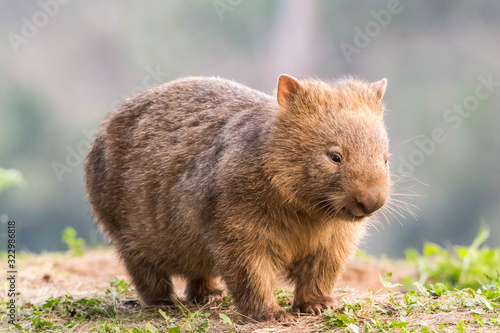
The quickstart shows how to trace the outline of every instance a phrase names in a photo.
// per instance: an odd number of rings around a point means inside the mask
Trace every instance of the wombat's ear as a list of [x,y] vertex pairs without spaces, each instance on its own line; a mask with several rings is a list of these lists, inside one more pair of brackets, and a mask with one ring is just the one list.
[[289,75],[281,74],[278,81],[277,94],[277,100],[279,105],[283,107],[287,106],[287,101],[300,89],[301,85],[297,79]]
[[382,99],[385,93],[387,86],[387,80],[388,79],[384,78],[382,80],[375,82],[371,83],[371,87],[375,93],[377,97],[377,98]]

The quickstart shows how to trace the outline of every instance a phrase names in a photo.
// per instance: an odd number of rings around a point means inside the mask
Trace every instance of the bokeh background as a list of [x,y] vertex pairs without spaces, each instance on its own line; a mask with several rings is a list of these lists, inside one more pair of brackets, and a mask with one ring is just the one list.
[[[418,207],[416,220],[408,213],[373,230],[363,246],[368,253],[401,257],[408,246],[420,249],[425,240],[442,244],[470,244],[482,222],[490,226],[489,246],[500,246],[500,113],[500,1],[430,1],[388,0],[372,1],[250,0],[138,1],[122,0],[94,1],[42,0],[38,1],[1,1],[0,6],[0,168],[21,170],[25,180],[25,186],[6,188],[0,195],[0,220],[16,219],[19,249],[37,251],[62,249],[61,231],[71,225],[91,246],[105,243],[92,223],[83,183],[83,159],[100,120],[123,100],[155,85],[188,75],[221,76],[272,94],[280,72],[298,77],[311,76],[327,80],[350,74],[371,80],[388,79],[386,122],[391,140],[391,167],[398,182],[396,192],[419,194],[405,199]],[[7,227],[2,223],[1,234],[3,240]]]

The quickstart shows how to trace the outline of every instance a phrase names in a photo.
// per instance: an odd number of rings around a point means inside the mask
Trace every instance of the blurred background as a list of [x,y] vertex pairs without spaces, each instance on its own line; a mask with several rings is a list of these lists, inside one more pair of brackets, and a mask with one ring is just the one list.
[[391,140],[391,165],[397,185],[396,193],[414,193],[420,196],[403,198],[418,207],[416,220],[408,212],[398,219],[392,218],[373,230],[363,246],[367,253],[401,257],[408,246],[420,249],[425,240],[445,244],[470,244],[483,222],[491,227],[490,246],[500,247],[500,113],[500,1],[332,1],[286,0],[155,1],[141,2],[125,0],[91,1],[42,0],[38,1],[1,1],[0,6],[0,72],[0,168],[20,170],[24,178],[24,185],[5,188],[0,195],[1,236],[4,240],[8,218],[17,220],[18,249],[34,251],[62,250],[61,231],[71,225],[91,246],[105,243],[93,224],[84,189],[83,159],[99,124],[106,114],[127,98],[158,84],[189,75],[221,76],[272,94],[280,72],[298,77],[311,76],[328,81],[350,73],[370,80],[388,79],[386,122]]

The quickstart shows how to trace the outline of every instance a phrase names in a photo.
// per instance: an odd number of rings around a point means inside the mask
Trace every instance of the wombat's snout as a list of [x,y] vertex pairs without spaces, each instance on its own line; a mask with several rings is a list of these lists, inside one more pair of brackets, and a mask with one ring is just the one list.
[[364,190],[360,194],[355,195],[351,203],[346,207],[350,212],[353,216],[360,217],[370,215],[382,207],[385,203],[387,199],[388,193],[385,189],[379,186],[375,186]]
[[370,214],[381,208],[385,204],[387,197],[387,192],[384,188],[378,187],[373,187],[366,191],[362,195],[357,197],[357,201],[362,208],[365,214],[366,215]]

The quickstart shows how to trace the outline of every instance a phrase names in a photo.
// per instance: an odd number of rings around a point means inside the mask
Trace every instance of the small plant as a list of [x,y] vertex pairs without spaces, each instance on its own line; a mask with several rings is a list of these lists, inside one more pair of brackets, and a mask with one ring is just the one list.
[[[407,261],[416,263],[419,273],[419,278],[417,282],[437,285],[438,283],[446,285],[451,288],[468,288],[478,289],[485,280],[487,275],[493,275],[500,267],[500,249],[490,249],[483,245],[489,236],[489,227],[483,226],[470,246],[454,246],[448,249],[443,248],[436,244],[432,243],[426,243],[423,248],[422,255],[415,250],[407,250],[406,255]],[[411,279],[406,279],[406,284],[411,284]]]
[[185,324],[184,327],[186,329],[190,332],[198,332],[196,333],[208,332],[210,324],[208,319],[211,313],[205,313],[198,311],[195,312],[188,312],[185,316],[183,320]]
[[353,325],[356,321],[356,319],[353,315],[349,316],[345,314],[341,313],[335,313],[334,311],[330,310],[326,310],[325,309],[324,314],[328,321],[323,324],[326,326],[345,327],[349,327]]
[[[379,277],[384,287],[368,297],[366,303],[344,299],[344,306],[336,311],[328,310],[324,312],[326,320],[318,328],[325,330],[340,328],[348,332],[452,332],[442,325],[438,327],[430,327],[424,322],[416,322],[415,319],[423,315],[461,311],[470,311],[474,313],[474,317],[451,325],[454,332],[461,332],[470,331],[470,323],[477,326],[490,325],[497,325],[500,306],[500,273],[494,278],[488,276],[488,282],[483,283],[481,288],[477,291],[470,288],[449,290],[447,286],[441,283],[436,283],[428,288],[418,282],[414,283],[415,289],[410,291],[405,294],[393,293],[391,289],[401,285],[389,282],[392,273],[387,273]],[[386,291],[388,294],[380,293]]]
[[94,318],[114,318],[117,314],[112,305],[106,303],[101,300],[93,298],[88,299],[84,298],[74,301],[72,296],[67,295],[62,299],[49,297],[41,307],[41,309],[54,313],[61,317],[68,314],[72,317],[81,321]]
[[158,310],[160,314],[165,320],[165,327],[167,328],[167,332],[170,333],[176,333],[181,332],[181,331],[180,327],[176,324],[175,319],[170,316],[168,316],[165,312],[160,309]]
[[402,285],[400,284],[394,284],[388,281],[389,278],[392,277],[392,272],[388,272],[383,275],[379,275],[379,278],[384,288],[391,290],[389,289],[393,288],[402,287]]
[[221,320],[224,324],[228,325],[230,329],[230,332],[233,332],[232,327],[233,327],[233,323],[231,319],[225,314],[223,313],[219,313],[219,316]]
[[68,246],[68,249],[69,253],[73,256],[83,256],[83,249],[82,249],[85,244],[85,242],[83,238],[76,238],[77,233],[76,230],[71,227],[66,227],[63,232],[61,238],[62,242]]
[[221,303],[221,307],[223,308],[227,308],[232,303],[232,299],[230,295],[226,295],[224,296],[223,297]]
[[292,303],[293,295],[292,291],[286,288],[279,288],[281,289],[277,289],[273,292],[280,306],[281,307],[285,309],[285,311],[290,312],[292,307]]
[[116,277],[112,277],[111,279],[110,277],[110,288],[106,289],[106,293],[110,293],[112,294],[116,292],[116,293],[120,295],[124,295],[130,292],[130,284],[123,280],[121,280]]
[[[139,331],[139,330],[136,332],[141,333],[156,333],[160,332],[155,326],[150,323],[147,323],[144,328],[144,330]],[[134,330],[133,333],[135,333]]]
[[[414,283],[413,288],[404,294],[394,291],[400,285],[391,280],[392,273],[381,274],[380,279],[384,287],[377,291],[369,293],[368,297],[362,294],[350,293],[340,298],[343,304],[340,308],[324,311],[324,316],[312,316],[302,315],[297,317],[297,326],[290,327],[290,331],[312,332],[393,333],[427,332],[431,333],[472,332],[496,332],[500,326],[500,271],[485,275],[478,288],[453,289],[440,282],[425,285],[418,282]],[[111,278],[109,287],[100,294],[92,298],[74,299],[71,295],[57,298],[51,297],[40,303],[33,303],[19,301],[16,326],[2,327],[2,332],[92,332],[115,333],[169,333],[238,332],[247,329],[236,324],[226,314],[233,306],[231,298],[226,295],[224,307],[198,308],[178,302],[176,307],[161,309],[150,309],[141,307],[139,303],[128,302],[128,298],[135,295],[132,287],[122,279]],[[291,290],[286,289],[276,289],[275,296],[281,306],[289,306],[293,298]],[[286,328],[270,323],[269,331],[289,331]],[[0,301],[0,305],[3,309],[9,303]]]

